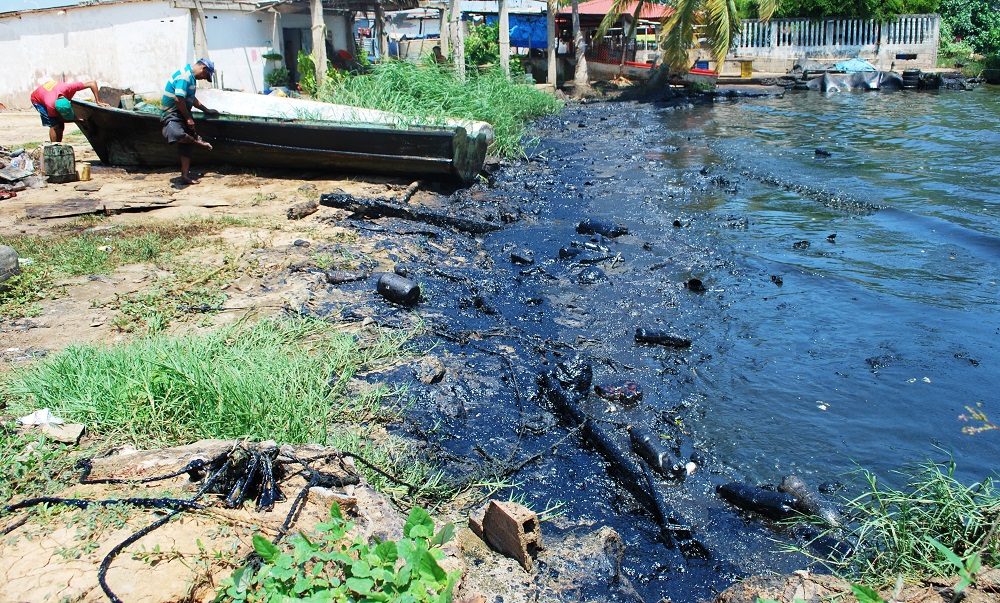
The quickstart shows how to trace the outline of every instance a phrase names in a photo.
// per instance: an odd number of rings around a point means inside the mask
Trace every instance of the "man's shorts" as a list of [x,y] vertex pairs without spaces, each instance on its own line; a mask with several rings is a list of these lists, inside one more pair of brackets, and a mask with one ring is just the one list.
[[36,103],[32,103],[35,109],[38,111],[41,116],[42,125],[46,127],[52,127],[65,123],[61,117],[62,116],[53,117],[48,114],[48,110],[42,104]]
[[[180,116],[175,113],[169,113],[161,118],[162,134],[169,144],[174,144],[188,136],[194,136],[193,130],[189,129],[186,123]],[[191,144],[178,144],[178,149],[181,156],[190,156],[191,152]]]

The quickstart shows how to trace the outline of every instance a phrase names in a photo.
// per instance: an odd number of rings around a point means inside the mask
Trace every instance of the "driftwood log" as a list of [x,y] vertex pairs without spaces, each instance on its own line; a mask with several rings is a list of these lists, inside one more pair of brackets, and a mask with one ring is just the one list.
[[320,199],[321,205],[352,211],[356,216],[369,218],[392,217],[448,228],[474,235],[489,233],[500,229],[502,225],[485,220],[469,217],[457,216],[444,212],[427,208],[400,203],[392,199],[380,198],[361,199],[348,194],[323,194]]

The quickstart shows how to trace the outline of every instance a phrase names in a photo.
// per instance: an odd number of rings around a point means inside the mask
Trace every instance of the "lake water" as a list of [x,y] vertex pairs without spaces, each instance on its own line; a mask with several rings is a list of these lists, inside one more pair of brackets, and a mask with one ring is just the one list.
[[[700,339],[713,353],[684,387],[705,413],[696,430],[705,447],[753,482],[774,482],[776,476],[794,471],[824,479],[859,465],[893,481],[892,470],[910,462],[954,456],[961,478],[976,481],[991,474],[1000,458],[1000,431],[964,435],[959,417],[978,402],[992,419],[1000,420],[1000,307],[1000,89],[986,87],[970,92],[912,93],[788,93],[785,98],[722,104],[663,114],[662,157],[681,172],[706,166],[716,185],[663,202],[664,214],[747,217],[748,228],[712,228],[709,219],[700,219],[725,258],[726,271],[702,270],[703,278],[712,291],[701,297],[705,317],[721,309],[726,320],[703,322]],[[852,210],[866,205],[882,208],[871,212]]]

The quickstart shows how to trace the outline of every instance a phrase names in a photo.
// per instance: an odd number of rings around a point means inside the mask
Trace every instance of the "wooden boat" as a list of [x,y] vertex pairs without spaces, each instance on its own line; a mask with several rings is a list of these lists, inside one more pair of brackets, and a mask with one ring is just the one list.
[[717,71],[696,67],[688,70],[682,77],[683,81],[689,84],[706,84],[714,86],[719,78],[719,72]]
[[[193,110],[197,132],[214,147],[211,151],[193,147],[194,165],[221,165],[349,172],[369,172],[418,176],[454,176],[466,183],[473,181],[481,171],[493,132],[491,126],[482,122],[454,122],[437,125],[407,125],[401,117],[385,112],[233,92],[206,90],[197,94],[206,106],[223,112],[219,117],[209,117]],[[102,162],[109,165],[150,167],[179,165],[178,152],[162,138],[159,111],[148,105],[145,111],[106,107],[73,99],[73,106],[80,127]],[[241,111],[232,114],[230,107]]]

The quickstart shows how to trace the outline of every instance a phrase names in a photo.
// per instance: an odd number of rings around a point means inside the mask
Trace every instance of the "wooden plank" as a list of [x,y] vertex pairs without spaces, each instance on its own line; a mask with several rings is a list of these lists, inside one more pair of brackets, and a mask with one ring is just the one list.
[[61,217],[67,217],[90,214],[105,211],[104,202],[96,199],[74,198],[57,203],[41,205],[27,206],[25,215],[29,218],[34,218],[47,219]]

